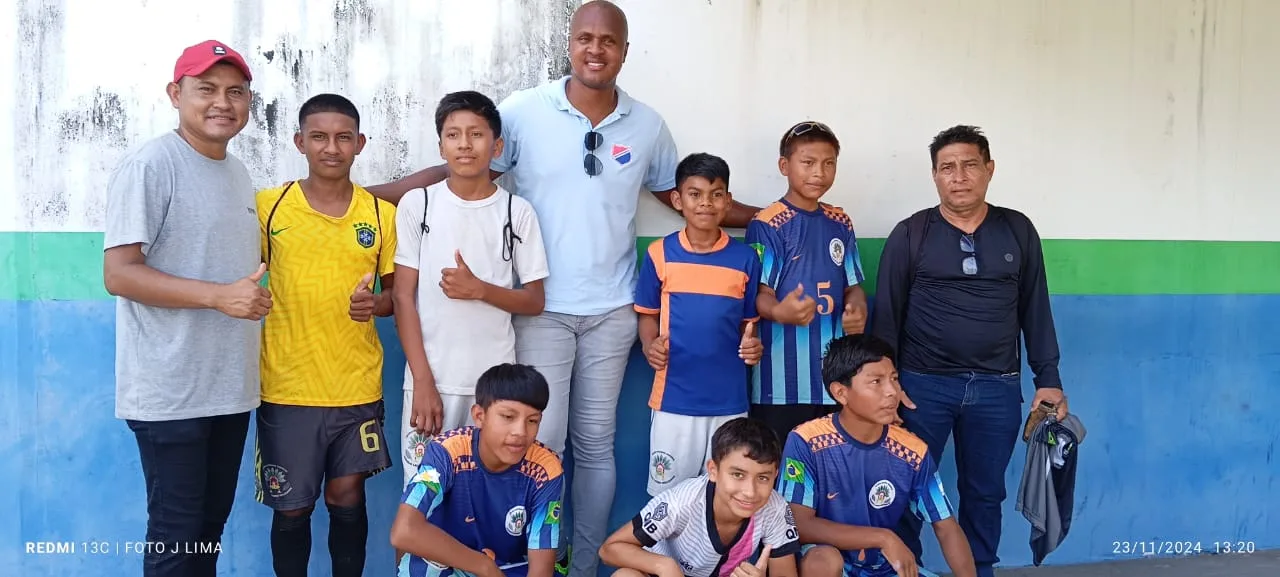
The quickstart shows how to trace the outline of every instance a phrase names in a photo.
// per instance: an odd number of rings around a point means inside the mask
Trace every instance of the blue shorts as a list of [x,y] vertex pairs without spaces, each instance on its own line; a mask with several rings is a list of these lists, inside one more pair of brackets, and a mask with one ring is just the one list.
[[[845,560],[843,573],[843,577],[897,577],[897,573],[893,569],[883,557],[877,554],[878,561],[875,565],[871,566],[854,565]],[[814,544],[806,544],[802,546],[798,557],[801,559],[814,547],[819,546]],[[918,569],[920,577],[938,577],[936,574],[922,567]]]

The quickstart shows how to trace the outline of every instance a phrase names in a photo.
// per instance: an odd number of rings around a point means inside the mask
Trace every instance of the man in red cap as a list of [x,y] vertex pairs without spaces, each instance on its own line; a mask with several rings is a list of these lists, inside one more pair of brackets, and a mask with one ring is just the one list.
[[259,405],[259,322],[271,307],[271,295],[258,283],[263,275],[253,184],[244,163],[227,152],[228,142],[245,127],[249,114],[251,72],[243,57],[221,42],[209,41],[187,48],[178,59],[167,92],[179,118],[178,127],[143,144],[121,161],[108,182],[103,277],[107,291],[116,297],[116,417],[126,420],[138,443],[148,502],[147,542],[164,543],[144,555],[144,576],[215,576],[222,531],[232,507],[251,412]]

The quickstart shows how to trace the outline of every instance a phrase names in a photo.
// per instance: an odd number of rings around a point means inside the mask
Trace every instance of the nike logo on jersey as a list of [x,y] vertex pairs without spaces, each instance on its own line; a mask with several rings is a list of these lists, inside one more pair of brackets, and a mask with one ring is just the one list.
[[475,518],[470,516],[466,516],[464,520],[465,523],[473,523],[475,520]]
[[274,229],[270,231],[270,236],[275,236],[288,229],[292,227],[291,226],[287,226],[279,229]]
[[834,492],[836,493],[828,493],[827,496],[827,500],[831,500],[835,499],[838,494],[838,492]]

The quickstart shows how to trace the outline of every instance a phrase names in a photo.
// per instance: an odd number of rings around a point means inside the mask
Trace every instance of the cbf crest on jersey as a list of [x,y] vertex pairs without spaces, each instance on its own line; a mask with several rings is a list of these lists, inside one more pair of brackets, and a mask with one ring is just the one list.
[[892,504],[895,498],[896,490],[890,481],[882,479],[873,485],[869,493],[869,504],[876,509],[882,509]]
[[838,266],[842,266],[845,253],[845,247],[843,241],[838,238],[833,238],[829,244],[829,255],[833,262]]
[[374,227],[368,223],[363,222],[359,222],[354,225],[356,233],[356,241],[361,247],[370,248],[374,245],[376,235]]

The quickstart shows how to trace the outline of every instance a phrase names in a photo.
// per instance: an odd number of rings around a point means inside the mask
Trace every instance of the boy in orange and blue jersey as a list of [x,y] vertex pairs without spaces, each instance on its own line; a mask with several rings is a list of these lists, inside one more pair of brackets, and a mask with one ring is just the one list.
[[694,153],[680,162],[676,171],[677,188],[671,193],[673,207],[685,216],[686,227],[649,245],[636,287],[635,310],[639,313],[638,332],[647,360],[656,372],[649,404],[652,411],[648,492],[653,497],[680,481],[702,475],[709,458],[712,435],[723,423],[746,415],[748,366],[757,363],[764,349],[754,334],[757,292],[760,282],[760,259],[750,247],[730,237],[719,227],[733,201],[728,189],[729,167],[723,159],[706,153]]
[[761,316],[760,337],[768,349],[753,373],[751,391],[751,416],[769,423],[779,437],[784,439],[796,425],[833,412],[839,407],[827,396],[820,372],[822,353],[834,338],[863,331],[866,319],[866,296],[860,285],[865,280],[852,221],[841,208],[820,201],[834,183],[840,144],[831,129],[823,123],[809,121],[794,125],[781,138],[779,169],[787,179],[788,189],[783,198],[761,210],[748,226],[745,240],[758,251],[763,266],[757,307]]
[[396,550],[409,553],[399,562],[398,577],[552,577],[560,541],[561,495],[563,487],[562,464],[556,453],[535,440],[550,394],[546,379],[532,366],[507,363],[488,368],[478,379],[471,419],[476,424],[444,432],[429,443],[418,470],[406,487],[391,531],[391,543]]

